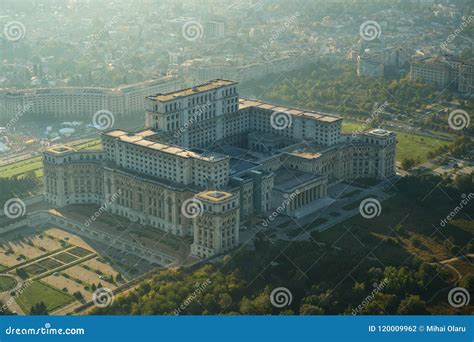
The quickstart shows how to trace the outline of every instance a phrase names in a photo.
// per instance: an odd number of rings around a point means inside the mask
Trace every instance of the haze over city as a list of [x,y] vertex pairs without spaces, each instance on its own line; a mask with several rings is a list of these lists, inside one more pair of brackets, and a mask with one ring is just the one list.
[[[473,157],[474,7],[472,1],[454,0],[359,1],[285,0],[118,0],[0,0],[0,206],[0,316],[133,315],[141,316],[358,315],[472,315],[471,294],[474,288]],[[419,331],[442,332],[431,324]],[[462,334],[467,331],[457,327],[450,332]]]

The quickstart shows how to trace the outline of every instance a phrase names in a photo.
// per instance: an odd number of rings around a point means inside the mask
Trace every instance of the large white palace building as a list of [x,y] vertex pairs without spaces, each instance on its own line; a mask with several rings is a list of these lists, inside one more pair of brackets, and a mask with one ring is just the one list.
[[193,236],[192,254],[199,257],[208,257],[230,250],[239,244],[239,223],[252,215],[267,215],[280,206],[285,214],[298,218],[310,208],[317,207],[327,196],[327,188],[347,179],[372,177],[383,179],[395,175],[395,134],[381,129],[376,129],[358,134],[341,135],[342,119],[338,117],[239,98],[236,82],[219,79],[191,88],[146,97],[146,129],[134,133],[115,129],[102,133],[102,151],[77,151],[68,147],[52,148],[44,153],[45,197],[57,207],[85,203],[103,204],[107,201],[110,212],[179,236]]
[[114,88],[90,87],[57,87],[22,89],[0,89],[0,120],[6,120],[10,119],[19,113],[32,117],[41,117],[48,116],[68,119],[89,116],[105,108],[112,112],[119,117],[121,117],[143,111],[146,96],[160,92],[168,92],[179,89],[180,82],[176,77],[168,76],[162,78]]

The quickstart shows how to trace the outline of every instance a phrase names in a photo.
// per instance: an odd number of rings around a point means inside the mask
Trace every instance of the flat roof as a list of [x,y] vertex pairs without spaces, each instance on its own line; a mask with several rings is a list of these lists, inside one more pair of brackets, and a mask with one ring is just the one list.
[[59,155],[62,154],[64,154],[68,152],[72,152],[76,151],[74,148],[64,145],[60,146],[58,146],[47,149],[47,153],[48,152]]
[[220,161],[229,157],[218,153],[211,152],[197,153],[193,151],[182,148],[178,146],[167,144],[163,142],[157,142],[146,139],[153,136],[157,133],[149,129],[133,133],[121,130],[111,130],[113,131],[104,132],[103,134],[114,138],[124,142],[170,154],[185,158],[191,158],[208,161]]
[[338,145],[328,146],[323,145],[316,143],[299,143],[301,144],[294,145],[284,149],[282,151],[287,153],[287,154],[296,156],[308,159],[314,159],[318,158],[326,152],[326,151],[334,149]]
[[262,165],[248,160],[237,158],[231,157],[230,162],[230,176],[233,176],[244,171],[254,168],[260,165]]
[[285,192],[293,191],[293,189],[306,184],[310,182],[320,180],[325,178],[327,176],[312,173],[304,172],[297,170],[289,170],[285,168],[281,168],[274,171],[275,176],[274,181],[274,189],[279,190]]
[[330,115],[312,111],[308,111],[276,105],[254,100],[248,100],[240,97],[239,102],[239,109],[251,108],[252,107],[269,110],[271,110],[274,112],[284,112],[289,114],[293,116],[301,116],[307,118],[313,119],[319,121],[331,123],[337,121],[342,120],[342,118],[335,116]]
[[238,83],[237,82],[228,80],[220,79],[216,79],[209,82],[193,87],[179,90],[163,94],[160,93],[152,96],[148,96],[147,98],[155,101],[159,101],[163,102],[172,100],[181,97],[183,97],[219,88],[223,86],[233,85]]
[[218,202],[226,200],[233,196],[233,194],[231,193],[219,191],[213,191],[207,191],[199,193],[196,196],[211,202]]
[[387,137],[395,134],[393,132],[382,129],[373,129],[365,133],[365,134],[372,135],[380,137]]

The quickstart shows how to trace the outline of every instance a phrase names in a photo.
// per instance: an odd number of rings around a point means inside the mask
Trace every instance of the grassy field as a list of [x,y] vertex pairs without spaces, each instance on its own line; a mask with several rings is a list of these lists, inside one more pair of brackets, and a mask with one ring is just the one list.
[[25,313],[29,313],[31,307],[40,302],[44,302],[46,306],[49,313],[59,308],[74,302],[75,299],[70,295],[63,292],[57,290],[38,281],[37,281],[26,287],[24,291],[18,297],[16,301],[20,307]]
[[449,145],[449,142],[429,137],[413,134],[401,132],[398,132],[397,138],[398,142],[397,149],[397,160],[400,161],[406,158],[412,158],[418,160],[422,163],[428,160],[427,155],[426,157],[427,152],[432,151],[442,146]]
[[[35,173],[36,177],[40,178],[43,176],[42,161],[42,156],[36,156],[19,162],[6,165],[0,167],[0,178],[7,178],[17,176],[15,177],[21,178],[25,177],[27,173],[31,172]],[[93,150],[101,148],[101,142],[99,139],[95,139],[73,146],[79,150]]]
[[0,292],[3,292],[8,291],[14,289],[17,283],[16,280],[10,277],[0,275]]
[[14,176],[20,176],[32,171],[35,172],[42,168],[41,156],[31,158],[12,164],[5,165],[0,167],[0,178],[6,178]]
[[[412,158],[422,163],[428,160],[426,155],[428,151],[433,151],[441,146],[449,145],[449,142],[433,138],[410,133],[400,132],[395,131],[397,134],[397,161],[401,161],[406,158]],[[360,123],[348,121],[343,121],[342,128],[342,132],[347,134],[348,133],[356,132],[361,127]]]

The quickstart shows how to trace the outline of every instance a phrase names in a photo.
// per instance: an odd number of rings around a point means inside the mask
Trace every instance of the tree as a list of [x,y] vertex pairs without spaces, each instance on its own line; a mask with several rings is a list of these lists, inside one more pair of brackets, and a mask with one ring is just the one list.
[[22,268],[17,268],[16,271],[17,275],[21,278],[23,279],[27,279],[28,277],[28,275],[26,271]]
[[122,277],[121,273],[118,273],[115,278],[116,281],[118,282],[122,282],[123,280],[123,275]]
[[300,309],[300,314],[303,315],[324,315],[324,309],[318,306],[313,305],[309,304],[303,304]]
[[468,174],[464,175],[458,175],[455,179],[453,183],[454,187],[458,189],[460,192],[469,193],[473,191],[474,189],[474,184],[472,175]]
[[416,161],[412,158],[404,158],[402,161],[402,168],[407,171],[414,167],[416,165]]
[[77,300],[81,301],[83,298],[83,296],[81,292],[79,291],[77,291],[73,293],[73,295]]
[[30,311],[30,315],[48,315],[48,311],[45,303],[41,301],[42,302],[37,303],[33,306],[31,307]]
[[4,303],[0,301],[0,316],[5,315],[13,315],[13,312],[10,311]]
[[465,288],[466,289],[470,292],[474,292],[474,274],[469,274],[463,278],[460,282],[460,286]]
[[363,309],[361,313],[367,315],[373,315],[394,314],[397,307],[397,296],[389,294],[378,293]]
[[405,299],[401,301],[397,313],[401,315],[425,315],[429,313],[426,309],[426,303],[417,295],[407,295]]
[[229,294],[225,293],[223,293],[219,295],[219,302],[218,302],[221,309],[224,310],[229,309],[232,303],[232,298]]
[[271,304],[269,299],[270,297],[270,292],[268,288],[267,288],[253,300],[246,297],[243,298],[241,302],[240,310],[242,314],[246,315],[265,314],[269,314],[271,311]]

